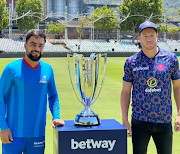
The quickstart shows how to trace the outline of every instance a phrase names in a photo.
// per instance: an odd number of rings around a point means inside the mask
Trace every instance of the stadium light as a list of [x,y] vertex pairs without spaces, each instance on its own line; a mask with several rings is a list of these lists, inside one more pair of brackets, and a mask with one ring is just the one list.
[[[91,39],[94,40],[94,21],[91,25]],[[91,23],[93,20],[93,14],[91,12]],[[94,7],[92,7],[92,12],[94,12]]]
[[[8,10],[9,12],[9,38],[12,38],[12,24],[13,26],[12,22],[15,21],[16,21],[27,16],[33,16],[38,18],[42,20],[41,21],[45,20],[51,16],[52,16],[52,11],[49,15],[45,16],[41,13],[37,12],[31,12],[29,9],[29,11],[25,13],[24,12],[22,16],[17,16],[17,14],[13,14],[12,10],[12,6],[10,3],[9,6],[10,6]],[[36,14],[38,14],[37,13],[42,15],[45,17],[43,18],[39,18],[41,17],[34,15]]]
[[[178,23],[178,28],[180,29],[180,23]],[[179,41],[180,39],[180,30],[179,31]]]
[[123,22],[129,17],[130,13],[129,12],[127,16],[122,16],[120,13],[120,11],[118,7],[117,7],[115,12],[116,16],[117,24],[118,24],[117,31],[117,40],[120,40],[120,24]]
[[[13,26],[12,21],[20,19],[26,16],[31,12],[29,11],[21,16],[19,17],[14,17],[13,14],[12,10],[12,6],[10,3],[9,6],[10,6],[8,10],[9,12],[9,38],[12,38],[12,24]],[[15,16],[16,16],[16,15],[15,14]]]
[[120,14],[118,13],[121,13],[116,10],[115,13],[116,14],[118,27],[117,28],[117,40],[120,40],[120,23],[119,25],[120,18]]
[[[94,14],[93,15],[93,11],[90,13],[86,13],[78,14],[76,18],[78,18],[89,15],[90,17],[91,15],[91,21],[89,21],[90,26],[91,25],[90,29],[91,27],[91,40],[94,40],[94,23],[96,22],[102,18],[107,17],[107,15],[106,17],[103,13],[100,17]],[[94,19],[94,16],[97,16],[97,19]],[[92,6],[92,10],[95,10],[93,8]]]

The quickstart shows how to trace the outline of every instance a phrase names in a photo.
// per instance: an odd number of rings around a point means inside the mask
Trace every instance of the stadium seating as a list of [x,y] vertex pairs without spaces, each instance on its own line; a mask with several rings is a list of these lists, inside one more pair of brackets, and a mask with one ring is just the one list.
[[3,38],[1,38],[0,41],[0,51],[3,52],[24,52],[25,51],[24,48],[24,43],[19,41],[15,41],[11,39]]
[[158,45],[159,47],[171,52],[180,52],[180,42],[173,40],[165,40],[161,41],[158,41]]
[[60,45],[54,45],[48,42],[46,42],[44,50],[44,52],[68,52],[68,50],[62,46]]
[[112,41],[108,42],[102,41],[85,41],[87,40],[79,41],[70,40],[63,42],[65,43],[67,48],[73,52],[138,52],[139,50],[138,48],[134,43],[130,42],[116,42]]
[[[25,52],[24,46],[24,42],[22,41],[15,40],[6,38],[0,38],[0,51],[3,52],[8,53],[12,53]],[[65,48],[59,45],[54,45],[48,42],[47,41],[44,48],[44,52],[67,52],[69,51]]]
[[167,40],[167,43],[171,48],[173,52],[176,51],[180,51],[180,43],[176,42],[178,41],[172,40]]
[[[111,41],[107,42],[103,41],[96,41],[80,40],[82,41],[74,40],[70,40],[62,42],[66,45],[66,48],[60,45],[53,45],[52,43],[46,42],[44,50],[44,52],[52,53],[67,52],[69,51],[74,52],[111,52],[118,53],[120,52],[125,53],[123,52],[135,53],[139,51],[140,49],[134,43],[130,42],[123,41],[119,42]],[[24,45],[24,41],[21,41],[17,39],[0,38],[0,52],[11,53],[25,52]],[[159,47],[171,52],[180,52],[180,40],[179,42],[174,40],[167,40],[163,41],[158,41],[158,43],[157,43]]]

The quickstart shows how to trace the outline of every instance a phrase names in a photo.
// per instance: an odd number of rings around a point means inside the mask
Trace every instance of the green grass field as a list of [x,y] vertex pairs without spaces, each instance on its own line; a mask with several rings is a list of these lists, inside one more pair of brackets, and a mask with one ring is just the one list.
[[[103,87],[101,92],[98,98],[91,108],[98,114],[101,119],[115,119],[121,123],[122,122],[121,118],[120,99],[120,95],[122,84],[123,68],[124,62],[127,58],[116,58],[107,58],[107,66],[105,79]],[[74,120],[75,116],[83,109],[83,105],[78,101],[73,91],[72,87],[70,83],[69,75],[68,73],[67,58],[42,58],[42,60],[52,65],[54,71],[57,88],[60,97],[61,113],[61,118],[65,120]],[[47,115],[46,138],[46,145],[45,154],[53,154],[53,130],[51,126],[51,121],[52,117],[48,109]],[[180,142],[180,133],[174,132],[173,147],[173,154],[179,154],[180,148],[179,144]],[[0,59],[0,73],[1,73],[6,64],[14,60],[13,58],[11,59]],[[148,154],[156,154],[156,148],[151,138],[151,140],[148,149]],[[175,102],[173,98],[173,122],[176,117],[177,113]],[[132,154],[132,149],[131,138],[128,138],[128,154]],[[1,145],[0,150],[1,152]],[[129,117],[130,120],[130,114]],[[174,122],[173,125],[174,127]]]

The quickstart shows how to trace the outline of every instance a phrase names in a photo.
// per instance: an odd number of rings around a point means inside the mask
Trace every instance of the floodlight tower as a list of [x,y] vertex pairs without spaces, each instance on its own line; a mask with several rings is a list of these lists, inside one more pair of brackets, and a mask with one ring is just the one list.
[[92,24],[91,25],[91,40],[95,41],[94,40],[94,24],[93,19],[94,21],[93,15],[94,11],[94,7],[92,7],[91,20]]
[[[163,0],[164,10],[163,22],[166,24],[166,15],[165,4],[165,0]],[[164,40],[166,40],[166,32],[164,32]]]
[[[67,25],[67,13],[68,9],[67,11],[67,6],[65,6],[65,25]],[[67,35],[68,31],[67,26],[65,29],[65,41],[68,37],[68,33]]]
[[12,21],[13,7],[13,0],[11,0],[11,3],[9,3],[9,38],[12,38]]
[[[44,15],[47,16],[47,0],[44,0]],[[46,34],[47,21],[48,20],[44,20],[44,28]]]
[[47,15],[47,0],[44,0],[44,14]]
[[117,7],[115,12],[118,26],[117,29],[117,40],[119,41],[121,37],[120,36],[120,12],[119,7],[118,9]]
[[[180,30],[180,28],[180,23],[178,23],[178,26]],[[179,32],[179,41],[180,39],[180,31]]]

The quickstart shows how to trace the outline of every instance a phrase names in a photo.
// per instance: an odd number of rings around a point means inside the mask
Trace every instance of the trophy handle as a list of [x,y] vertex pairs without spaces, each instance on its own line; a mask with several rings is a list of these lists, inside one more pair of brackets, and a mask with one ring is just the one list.
[[[67,54],[68,60],[68,67],[69,75],[72,87],[75,94],[78,100],[85,106],[85,104],[83,102],[83,95],[81,90],[80,91],[78,87],[78,90],[79,94],[80,92],[81,99],[79,98],[74,86],[71,75],[70,61],[70,57],[74,57],[73,56],[72,54]],[[77,85],[77,83],[76,81],[76,86],[79,86],[81,89],[81,86],[82,85]],[[78,65],[78,72],[80,68],[79,67]],[[80,84],[82,83],[79,81],[79,83]],[[80,80],[80,76],[79,75],[79,79]],[[76,56],[78,56],[77,53]],[[78,64],[79,66],[79,61]],[[76,73],[76,68],[75,71]]]
[[95,58],[98,58],[97,62],[96,60],[96,65],[98,65],[96,68],[95,72],[96,71],[95,75],[96,74],[95,82],[95,86],[93,94],[93,101],[92,99],[91,105],[96,101],[101,91],[103,83],[104,83],[106,69],[107,55],[107,53],[103,53],[102,52],[101,57],[104,57],[104,66],[102,80],[99,90],[97,93],[96,97],[94,98],[96,90],[98,80],[99,72],[99,54],[95,56],[97,57]]

